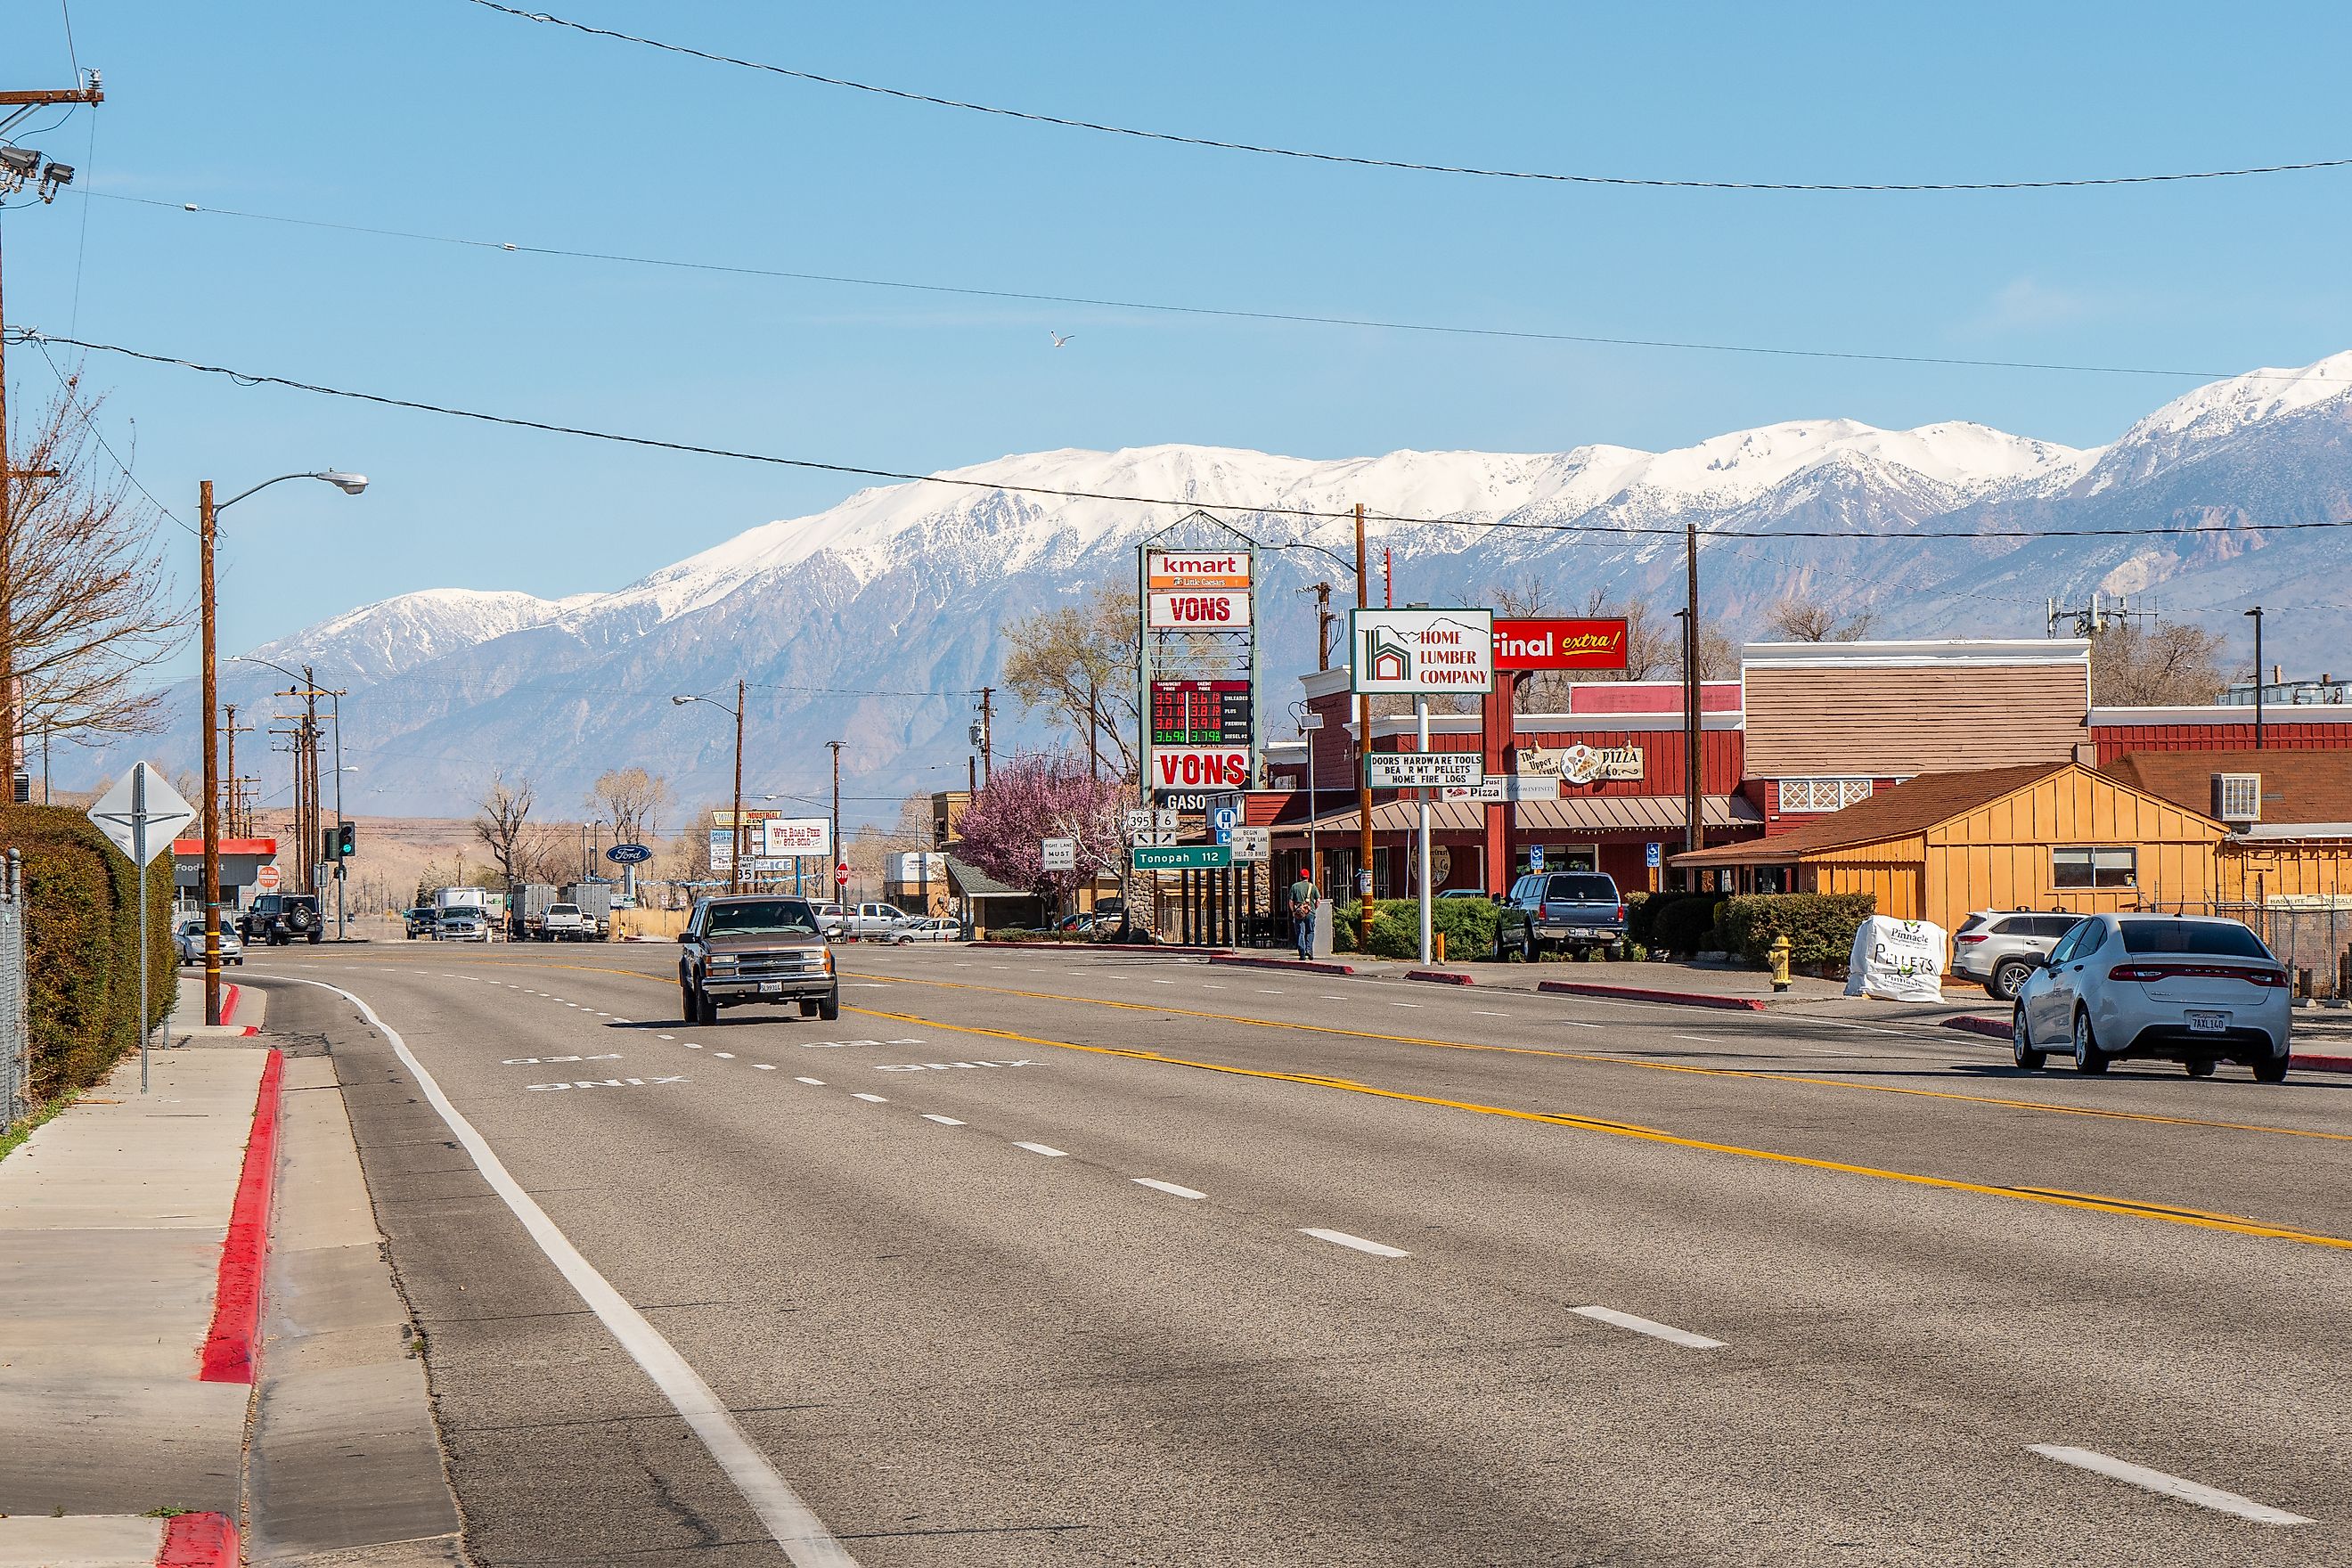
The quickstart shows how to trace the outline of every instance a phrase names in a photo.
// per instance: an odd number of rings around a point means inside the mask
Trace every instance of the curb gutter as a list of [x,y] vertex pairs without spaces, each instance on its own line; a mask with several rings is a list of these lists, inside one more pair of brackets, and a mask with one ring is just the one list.
[[1356,972],[1353,966],[1340,963],[1236,955],[1220,952],[1210,952],[1209,962],[1213,963],[1328,974],[1353,975]]
[[227,1516],[215,1512],[178,1514],[168,1521],[155,1562],[158,1568],[236,1568],[242,1559],[238,1532]]
[[1701,994],[1679,993],[1646,988],[1583,982],[1540,981],[1536,989],[1545,992],[1750,1012],[1766,1012],[1768,1004],[1759,999]]
[[273,1047],[264,1066],[243,1168],[222,1253],[212,1326],[202,1349],[199,1382],[251,1384],[254,1380],[259,1311],[270,1216],[275,1193],[283,1055]]

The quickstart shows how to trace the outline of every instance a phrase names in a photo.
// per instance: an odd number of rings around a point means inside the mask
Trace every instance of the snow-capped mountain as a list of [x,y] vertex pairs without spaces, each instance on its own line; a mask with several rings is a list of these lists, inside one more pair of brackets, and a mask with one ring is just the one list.
[[[1706,543],[1701,570],[1709,611],[1738,634],[1793,587],[1874,616],[1882,633],[2034,634],[2047,596],[2125,592],[2231,630],[2242,604],[2340,603],[2352,560],[2352,531],[2017,538],[2116,526],[2352,521],[2352,353],[2296,371],[2260,371],[2197,389],[2156,411],[2106,447],[2083,450],[1958,422],[1890,432],[1844,419],[1791,420],[1657,454],[1599,445],[1549,455],[1408,451],[1328,461],[1188,446],[1036,452],[856,494],[823,513],[755,527],[611,593],[550,601],[524,594],[437,589],[366,605],[256,650],[281,665],[308,660],[344,689],[345,754],[362,769],[358,811],[464,813],[493,769],[532,776],[553,810],[570,811],[602,769],[638,762],[667,775],[689,805],[720,797],[731,765],[732,727],[710,709],[668,701],[749,679],[747,792],[817,797],[831,775],[824,742],[840,737],[856,817],[891,818],[896,795],[961,783],[972,689],[996,681],[998,626],[1133,575],[1135,545],[1200,506],[1260,541],[1269,699],[1286,702],[1288,673],[1313,666],[1313,601],[1294,591],[1321,580],[1351,589],[1338,556],[1352,554],[1351,505],[1374,512],[1375,597],[1382,550],[1393,560],[1398,600],[1491,602],[1498,586],[1540,584],[1554,606],[1579,608],[1593,592],[1680,602],[1683,527],[1765,537]],[[2320,660],[2344,645],[2345,616],[2316,611],[2272,618],[2276,658]],[[999,746],[1040,741],[1043,719],[1000,719]],[[228,665],[224,695],[278,678]],[[194,753],[192,721],[165,759]]]

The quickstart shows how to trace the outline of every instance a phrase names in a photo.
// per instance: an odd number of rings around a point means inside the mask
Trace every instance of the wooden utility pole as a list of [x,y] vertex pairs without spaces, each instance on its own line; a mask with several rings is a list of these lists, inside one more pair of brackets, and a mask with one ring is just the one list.
[[[1371,719],[1370,695],[1360,692],[1357,699],[1356,764],[1360,824],[1358,872],[1360,890],[1358,952],[1368,952],[1374,911],[1372,805],[1369,773]],[[1358,608],[1369,608],[1368,557],[1364,505],[1359,501],[1354,508],[1355,546]],[[1360,648],[1349,648],[1350,668],[1360,656]]]
[[1700,650],[1699,587],[1696,521],[1686,521],[1686,598],[1684,680],[1685,767],[1685,851],[1696,851],[1705,846],[1702,818],[1702,690],[1699,660]]
[[981,690],[981,783],[984,785],[989,782],[992,769],[992,687],[983,687]]
[[[8,765],[11,792],[16,773],[22,714],[15,654],[13,563],[16,555],[13,509],[16,479],[27,477],[12,469],[9,458],[5,347],[5,307],[0,305],[0,749]],[[98,104],[104,100],[94,71],[86,85],[71,89],[0,89],[0,107],[16,111],[0,116],[0,130],[37,108]],[[52,186],[43,183],[44,201],[53,195]]]
[[[832,753],[832,836],[834,858],[836,867],[846,864],[845,848],[841,837],[840,787],[840,754],[845,742],[835,740],[827,742]],[[828,873],[834,879],[835,902],[843,901],[845,886],[833,868],[828,868]]]
[[733,849],[730,892],[740,892],[743,885],[748,840],[744,817],[742,779],[747,681],[739,677],[738,700],[734,712],[736,726],[732,805]]
[[1318,672],[1329,670],[1330,629],[1336,616],[1329,607],[1333,585],[1328,582],[1318,582],[1298,591],[1315,593],[1317,604],[1316,610],[1318,625]]

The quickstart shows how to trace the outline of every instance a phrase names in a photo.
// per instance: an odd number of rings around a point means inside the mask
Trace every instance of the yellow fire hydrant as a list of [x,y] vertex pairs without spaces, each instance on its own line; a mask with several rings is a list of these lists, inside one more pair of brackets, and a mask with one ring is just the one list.
[[1769,949],[1769,957],[1773,990],[1776,994],[1788,992],[1791,986],[1790,969],[1791,944],[1785,934],[1776,938]]

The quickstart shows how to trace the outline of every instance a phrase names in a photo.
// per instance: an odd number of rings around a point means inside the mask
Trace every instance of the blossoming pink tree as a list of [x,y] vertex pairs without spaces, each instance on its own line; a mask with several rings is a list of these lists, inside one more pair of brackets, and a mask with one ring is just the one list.
[[[1130,787],[1116,780],[1090,777],[1084,758],[1047,753],[1019,754],[995,767],[989,783],[974,795],[960,823],[959,856],[1009,886],[1032,889],[1066,903],[1079,887],[1090,885],[1102,869],[1116,869],[1120,858],[1123,812],[1133,803]],[[1075,839],[1076,870],[1046,872],[1042,866],[1042,841],[1052,837]]]

